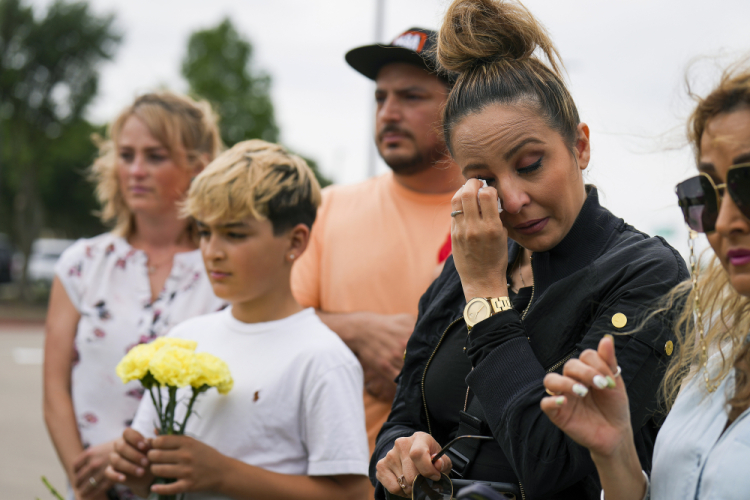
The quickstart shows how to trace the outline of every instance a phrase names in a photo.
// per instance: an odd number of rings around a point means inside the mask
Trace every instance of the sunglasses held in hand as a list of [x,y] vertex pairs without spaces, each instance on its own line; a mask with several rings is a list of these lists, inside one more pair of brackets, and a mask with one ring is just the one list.
[[[454,490],[454,485],[459,488],[478,482],[467,480],[451,480],[446,474],[441,474],[440,480],[433,480],[420,475],[415,476],[412,488],[412,500],[449,500],[453,498]],[[432,459],[433,464],[447,452],[453,444],[462,439],[492,440],[493,438],[489,436],[462,435],[455,438],[443,447]],[[515,498],[517,494],[515,485],[500,483],[486,483],[487,486],[492,485],[501,486],[500,490],[503,492],[498,496],[488,496],[487,500]],[[484,498],[468,496],[467,498]]]
[[728,170],[725,183],[716,185],[710,176],[703,173],[679,183],[676,187],[678,202],[686,222],[690,228],[697,232],[708,233],[715,231],[716,222],[718,218],[722,197],[728,193],[740,211],[746,218],[750,219],[750,163],[734,165]]

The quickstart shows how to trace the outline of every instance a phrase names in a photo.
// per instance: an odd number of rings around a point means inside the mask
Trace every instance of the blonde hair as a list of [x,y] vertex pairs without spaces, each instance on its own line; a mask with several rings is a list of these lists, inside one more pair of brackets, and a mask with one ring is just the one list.
[[[561,75],[562,61],[546,30],[523,5],[517,2],[497,0],[455,0],[449,8],[439,33],[436,52],[439,64],[447,71],[459,74],[449,95],[444,112],[443,126],[446,143],[451,150],[451,130],[460,119],[493,103],[527,105],[534,108],[553,130],[558,131],[571,149],[575,146],[579,121],[577,109]],[[538,49],[547,57],[547,65],[533,54]]]
[[172,159],[178,158],[178,154],[184,151],[187,162],[186,168],[204,161],[202,157],[207,157],[209,162],[223,149],[216,116],[207,101],[195,101],[188,97],[165,91],[140,95],[132,104],[125,108],[109,126],[106,138],[93,137],[99,148],[99,154],[90,169],[90,176],[96,185],[96,195],[101,205],[100,217],[104,223],[114,225],[114,231],[123,236],[130,236],[135,229],[132,213],[125,202],[119,184],[117,172],[117,142],[124,125],[130,116],[136,116],[145,124],[151,135],[167,149]]
[[311,227],[315,219],[317,209],[321,201],[320,187],[312,171],[303,159],[287,152],[279,145],[256,139],[240,142],[216,158],[192,183],[182,212],[208,224],[218,221],[236,221],[249,217],[260,220],[270,220],[276,236],[301,223]]
[[[678,285],[667,297],[667,307],[677,303],[680,297],[686,297],[675,327],[677,335],[677,353],[671,361],[664,378],[663,391],[665,401],[670,402],[676,397],[682,382],[697,374],[702,377],[700,364],[703,347],[697,337],[694,320],[695,293],[700,293],[701,315],[705,319],[705,345],[713,347],[730,347],[728,356],[721,352],[722,360],[720,370],[706,382],[710,385],[715,385],[726,376],[732,368],[736,368],[735,393],[728,400],[730,418],[735,418],[750,405],[750,344],[746,342],[750,327],[750,298],[740,295],[731,285],[728,275],[714,254],[705,270],[700,270],[696,290],[688,282]],[[691,93],[698,103],[688,122],[688,135],[698,160],[701,154],[700,142],[708,122],[718,115],[750,107],[750,69],[740,64],[731,67],[724,72],[717,87],[706,98],[700,98]],[[698,367],[698,371],[691,372],[691,367]]]

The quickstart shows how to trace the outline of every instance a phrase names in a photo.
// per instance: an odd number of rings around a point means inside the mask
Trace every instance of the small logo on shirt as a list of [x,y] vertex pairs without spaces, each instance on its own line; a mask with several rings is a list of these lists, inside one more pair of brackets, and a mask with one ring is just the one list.
[[254,393],[253,402],[257,402],[259,399],[259,391],[257,391]]

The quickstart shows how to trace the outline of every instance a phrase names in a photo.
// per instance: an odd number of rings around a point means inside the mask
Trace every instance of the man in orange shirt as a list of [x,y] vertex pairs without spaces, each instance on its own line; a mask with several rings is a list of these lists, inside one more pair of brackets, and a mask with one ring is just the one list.
[[302,305],[315,307],[323,321],[340,336],[358,357],[365,371],[365,411],[370,450],[373,451],[376,436],[389,413],[396,385],[393,381],[400,371],[406,343],[415,325],[419,298],[435,278],[450,249],[450,199],[463,182],[459,169],[449,157],[441,130],[441,111],[451,85],[449,77],[437,73],[434,58],[428,52],[435,44],[435,32],[412,27],[388,45],[373,45],[356,48],[346,53],[346,60],[354,69],[376,82],[376,142],[378,151],[392,171],[356,185],[330,187],[325,190],[308,248],[293,268],[292,285],[295,296]]

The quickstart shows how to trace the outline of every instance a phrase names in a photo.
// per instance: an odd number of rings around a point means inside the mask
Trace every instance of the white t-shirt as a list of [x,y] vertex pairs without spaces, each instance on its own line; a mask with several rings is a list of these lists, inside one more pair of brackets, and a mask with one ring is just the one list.
[[123,384],[115,372],[115,367],[130,348],[139,343],[145,343],[165,334],[175,325],[191,317],[216,311],[226,304],[214,295],[198,250],[175,254],[170,274],[157,298],[152,300],[145,253],[130,246],[125,239],[108,232],[93,238],[79,240],[64,252],[55,266],[55,275],[59,279],[72,303],[81,316],[78,324],[74,343],[75,358],[72,370],[72,397],[79,431],[84,447],[117,439],[130,424],[144,392],[138,382]]
[[[234,388],[225,396],[212,389],[198,397],[185,432],[226,455],[269,471],[292,475],[326,476],[348,474],[367,475],[369,455],[365,429],[362,397],[363,375],[360,363],[340,338],[324,325],[311,308],[277,321],[250,324],[237,321],[229,309],[191,319],[174,328],[168,336],[198,341],[197,351],[215,355],[227,362],[234,380]],[[153,436],[157,419],[153,403],[146,396],[141,402],[132,427],[147,436]],[[188,494],[186,499],[225,498],[214,494]],[[179,404],[175,420],[182,422],[186,409],[186,404]],[[189,397],[190,389],[183,389],[179,394]]]

